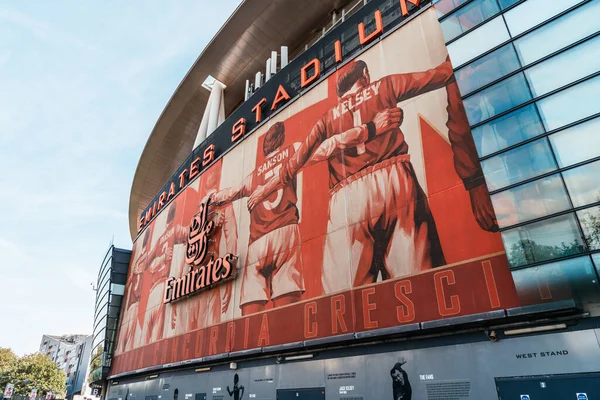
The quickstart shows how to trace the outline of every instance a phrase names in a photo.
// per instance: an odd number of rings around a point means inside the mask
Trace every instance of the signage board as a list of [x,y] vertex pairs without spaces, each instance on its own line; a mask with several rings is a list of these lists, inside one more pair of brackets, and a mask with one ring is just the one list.
[[5,388],[4,394],[4,398],[11,398],[13,394],[14,388],[14,384],[12,384],[8,383]]

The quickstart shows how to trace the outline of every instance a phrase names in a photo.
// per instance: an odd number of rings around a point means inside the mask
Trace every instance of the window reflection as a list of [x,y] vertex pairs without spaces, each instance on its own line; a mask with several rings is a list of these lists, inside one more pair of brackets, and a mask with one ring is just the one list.
[[512,36],[518,35],[549,19],[583,0],[528,0],[504,14],[508,28]]
[[598,118],[556,133],[550,136],[550,141],[560,167],[565,167],[600,156],[600,118]]
[[595,2],[589,3],[538,29],[515,41],[514,43],[520,58],[523,65],[527,65],[592,34],[600,30],[600,2]]
[[482,157],[519,143],[542,134],[545,132],[535,105],[532,104],[473,129],[472,133],[479,155]]
[[520,73],[474,95],[464,100],[465,107],[469,121],[473,125],[499,114],[530,100],[532,97],[523,74]]
[[574,206],[579,207],[598,202],[600,202],[600,161],[598,161],[593,163],[582,166],[578,168],[563,172],[563,174],[567,188]]
[[583,230],[585,240],[587,245],[590,250],[600,250],[600,207],[594,207],[576,212]]
[[500,6],[501,4],[502,9],[505,9],[512,5],[516,3],[521,0],[499,0]]
[[466,95],[477,89],[486,85],[520,68],[520,64],[512,44],[509,44],[462,68],[455,73],[458,85],[462,94]]
[[455,38],[461,34],[471,29],[499,12],[500,10],[496,0],[476,0],[462,8],[441,22],[441,25],[445,40],[449,41]]
[[592,258],[595,264],[596,268],[599,274],[600,272],[600,253],[597,253],[592,255]]
[[590,75],[600,70],[600,37],[596,37],[554,57],[525,71],[534,98],[550,92],[575,81]]
[[583,244],[575,218],[573,214],[561,216],[502,232],[502,237],[509,261],[510,265],[514,267],[522,266],[533,263],[546,261],[571,255],[579,254],[585,251],[585,245]]
[[480,55],[506,41],[510,39],[506,26],[501,16],[490,21],[473,31],[462,37],[458,40],[448,45],[448,51],[451,59],[454,66],[459,66]]
[[600,81],[600,77],[595,77],[540,101],[537,104],[547,131],[553,130],[600,112]]
[[573,299],[582,304],[599,302],[600,298],[598,285],[594,268],[589,257],[583,257],[516,271],[512,273],[516,288],[522,305],[531,305],[540,303]]
[[566,210],[571,206],[559,174],[550,177],[527,184],[493,195],[492,200],[498,223],[501,228]]
[[438,0],[433,2],[439,19],[440,18],[449,13],[459,6],[463,4],[468,2],[470,0]]
[[547,140],[544,138],[486,160],[482,162],[482,166],[486,181],[490,190],[497,190],[502,188],[556,169],[556,165],[549,146]]

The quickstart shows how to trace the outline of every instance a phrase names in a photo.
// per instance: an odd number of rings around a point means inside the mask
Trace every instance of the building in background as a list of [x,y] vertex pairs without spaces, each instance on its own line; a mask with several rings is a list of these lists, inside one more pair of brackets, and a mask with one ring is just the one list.
[[383,399],[500,398],[590,398],[599,397],[600,229],[599,62],[600,0],[404,0],[273,2],[244,0],[205,49],[170,100],[149,137],[132,184],[129,221],[134,242],[108,380],[107,399],[221,399],[225,398],[300,399]]
[[48,335],[43,335],[39,351],[42,354],[47,354],[59,368],[65,372],[66,376],[66,399],[73,399],[73,396],[85,392],[83,381],[86,376],[90,360],[92,336],[80,335],[64,335],[60,336]]
[[89,392],[93,396],[101,396],[109,370],[114,350],[118,318],[120,313],[128,267],[131,255],[131,251],[117,248],[112,244],[106,254],[100,268],[98,275],[94,317],[94,325],[89,372],[85,377]]

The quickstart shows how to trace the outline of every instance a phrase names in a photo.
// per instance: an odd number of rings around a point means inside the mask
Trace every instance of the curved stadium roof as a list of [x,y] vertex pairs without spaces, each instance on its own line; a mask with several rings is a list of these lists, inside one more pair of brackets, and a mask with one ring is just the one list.
[[226,116],[235,109],[243,99],[246,79],[252,80],[257,71],[262,71],[271,52],[285,45],[292,49],[299,47],[316,27],[320,27],[334,9],[338,9],[344,0],[244,0],[238,7],[202,52],[173,94],[152,130],[140,158],[133,180],[129,204],[129,223],[132,240],[137,234],[137,218],[184,160],[191,152],[209,94],[201,85],[210,74],[226,85],[225,96]]

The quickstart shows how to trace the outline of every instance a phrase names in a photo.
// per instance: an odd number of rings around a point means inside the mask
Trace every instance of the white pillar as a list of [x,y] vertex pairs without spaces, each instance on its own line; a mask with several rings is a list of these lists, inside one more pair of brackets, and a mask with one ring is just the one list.
[[256,73],[255,77],[255,81],[254,90],[256,90],[261,87],[262,81],[262,74],[260,71]]
[[264,82],[266,83],[270,78],[271,76],[271,59],[268,59],[266,62],[266,67],[265,72],[266,70]]
[[225,114],[220,111],[222,107],[224,111],[224,105],[222,100],[223,94],[223,85],[219,82],[215,80],[209,99],[210,111],[207,132],[207,137],[214,132],[220,123],[219,118],[220,114]]
[[288,59],[288,47],[286,46],[281,46],[281,50],[280,48],[281,54],[281,69],[288,65],[289,60]]
[[277,61],[278,55],[276,51],[272,51],[271,54],[271,74],[273,75],[277,73]]
[[224,100],[224,92],[225,86],[216,79],[212,86],[210,95],[204,111],[203,115],[194,144],[194,148],[200,145],[208,136],[214,132],[217,128],[225,119]]

